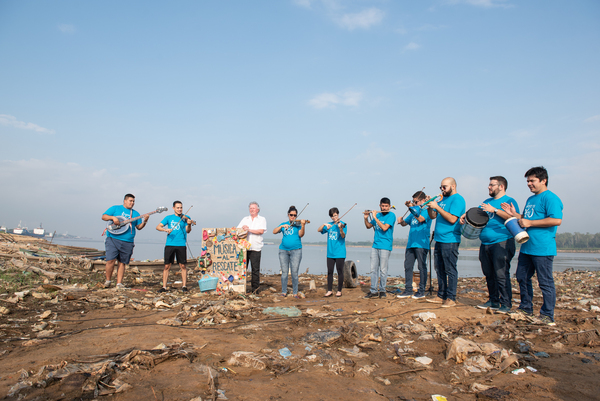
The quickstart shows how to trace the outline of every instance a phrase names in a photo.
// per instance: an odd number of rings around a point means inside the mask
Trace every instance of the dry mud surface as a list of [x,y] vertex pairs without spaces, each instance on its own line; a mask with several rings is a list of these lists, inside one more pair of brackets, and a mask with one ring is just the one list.
[[[306,298],[281,297],[280,276],[263,276],[260,295],[200,293],[197,287],[185,294],[175,287],[166,294],[158,294],[160,273],[146,275],[128,271],[126,277],[127,290],[103,289],[97,281],[86,284],[47,283],[17,294],[7,293],[0,295],[0,395],[4,400],[68,400],[91,399],[126,400],[204,400],[209,399],[258,400],[431,400],[436,393],[450,400],[600,400],[599,276],[598,272],[574,272],[554,273],[558,291],[555,328],[514,315],[502,315],[474,307],[487,300],[485,282],[482,278],[459,279],[458,306],[449,309],[421,300],[396,298],[391,292],[383,299],[363,299],[369,288],[367,277],[360,277],[361,286],[344,289],[342,298],[325,297],[325,276],[301,275],[300,290]],[[388,279],[389,291],[402,286],[403,279]],[[540,290],[534,282],[536,312],[541,304]],[[264,314],[266,308],[279,308],[275,312],[301,315]],[[314,280],[317,290],[309,291],[310,280]],[[514,293],[515,309],[520,295]]]

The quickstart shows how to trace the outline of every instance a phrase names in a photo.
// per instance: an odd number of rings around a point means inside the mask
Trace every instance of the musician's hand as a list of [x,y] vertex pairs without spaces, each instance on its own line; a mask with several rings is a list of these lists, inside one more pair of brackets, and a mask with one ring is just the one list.
[[280,226],[283,227],[281,228],[286,230],[291,226],[288,224],[284,224]]
[[118,218],[113,216],[112,219],[114,225],[119,225],[120,223],[119,219]]
[[372,219],[375,219],[376,217],[376,213],[377,215],[378,211],[374,210],[370,212],[372,213]]
[[367,219],[369,218],[370,210],[369,212],[368,210],[364,212],[364,218]]
[[466,213],[464,214],[460,217],[460,221],[459,221],[462,226],[463,224],[464,226],[465,222]]
[[341,231],[344,227],[343,223],[341,222],[340,223],[339,221],[338,226]]
[[501,208],[508,214],[512,217],[517,217],[517,214],[516,209],[512,203],[510,204],[509,204],[505,202],[501,204]]
[[147,214],[145,214],[143,215],[144,219],[143,217],[143,222],[146,223],[149,219],[149,215]]
[[404,223],[404,221],[403,217],[399,217],[397,221],[398,224],[401,224],[403,221]]
[[523,228],[526,228],[531,227],[531,221],[526,219],[519,219],[518,221],[519,225]]
[[496,208],[495,208],[489,204],[483,203],[481,205],[482,210],[486,211],[487,212],[493,213],[494,212]]
[[414,206],[412,202],[410,201],[406,201],[405,204],[407,207],[411,207]]
[[329,230],[331,228],[331,224],[325,224],[325,227]]
[[172,229],[167,229],[164,231],[168,234],[170,234],[172,231]]

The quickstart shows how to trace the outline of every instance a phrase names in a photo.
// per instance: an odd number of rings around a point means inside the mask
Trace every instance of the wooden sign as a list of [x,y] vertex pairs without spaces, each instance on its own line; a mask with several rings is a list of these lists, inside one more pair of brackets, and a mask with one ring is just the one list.
[[246,289],[246,275],[247,263],[246,254],[248,243],[243,239],[238,238],[238,231],[234,228],[203,228],[202,253],[199,260],[199,266],[201,270],[205,270],[207,275],[218,278],[217,291],[233,291],[241,293],[245,293]]

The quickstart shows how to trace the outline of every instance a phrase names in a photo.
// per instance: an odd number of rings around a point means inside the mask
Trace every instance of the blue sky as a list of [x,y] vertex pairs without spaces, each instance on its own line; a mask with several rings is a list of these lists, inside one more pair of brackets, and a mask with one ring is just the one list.
[[[345,219],[349,224],[348,240],[366,240],[373,236],[362,224],[361,210],[376,208],[381,197],[388,196],[403,215],[403,204],[418,189],[434,195],[443,177],[454,176],[469,208],[487,198],[488,177],[501,174],[509,180],[508,193],[522,205],[530,194],[522,174],[530,167],[543,164],[550,172],[549,186],[564,202],[563,232],[598,232],[600,214],[591,211],[600,191],[593,180],[600,175],[600,1],[425,0],[419,1],[363,0],[282,0],[278,1],[102,1],[0,1],[0,185],[0,224],[12,227],[21,222],[32,228],[42,222],[47,229],[99,238],[104,226],[99,216],[129,192],[136,194],[136,210],[145,213],[179,198],[202,227],[235,226],[246,213],[249,200],[258,201],[271,229],[285,219],[288,206],[310,204],[302,216],[311,220],[306,240],[322,240],[316,231],[333,205],[344,212],[357,201],[358,205]],[[141,240],[162,239],[154,229],[140,232]],[[397,227],[395,237],[406,237],[408,230]],[[154,215],[149,224],[153,228],[161,220]]]

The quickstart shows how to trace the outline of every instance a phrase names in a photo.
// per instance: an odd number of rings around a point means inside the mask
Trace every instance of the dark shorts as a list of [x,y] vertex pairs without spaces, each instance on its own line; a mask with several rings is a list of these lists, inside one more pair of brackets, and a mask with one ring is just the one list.
[[172,264],[175,260],[175,256],[179,264],[187,264],[186,251],[186,246],[165,246],[164,253],[164,264]]
[[121,263],[125,264],[129,264],[133,251],[134,246],[134,242],[127,242],[116,239],[111,237],[107,237],[105,243],[106,257],[106,261],[116,260]]

